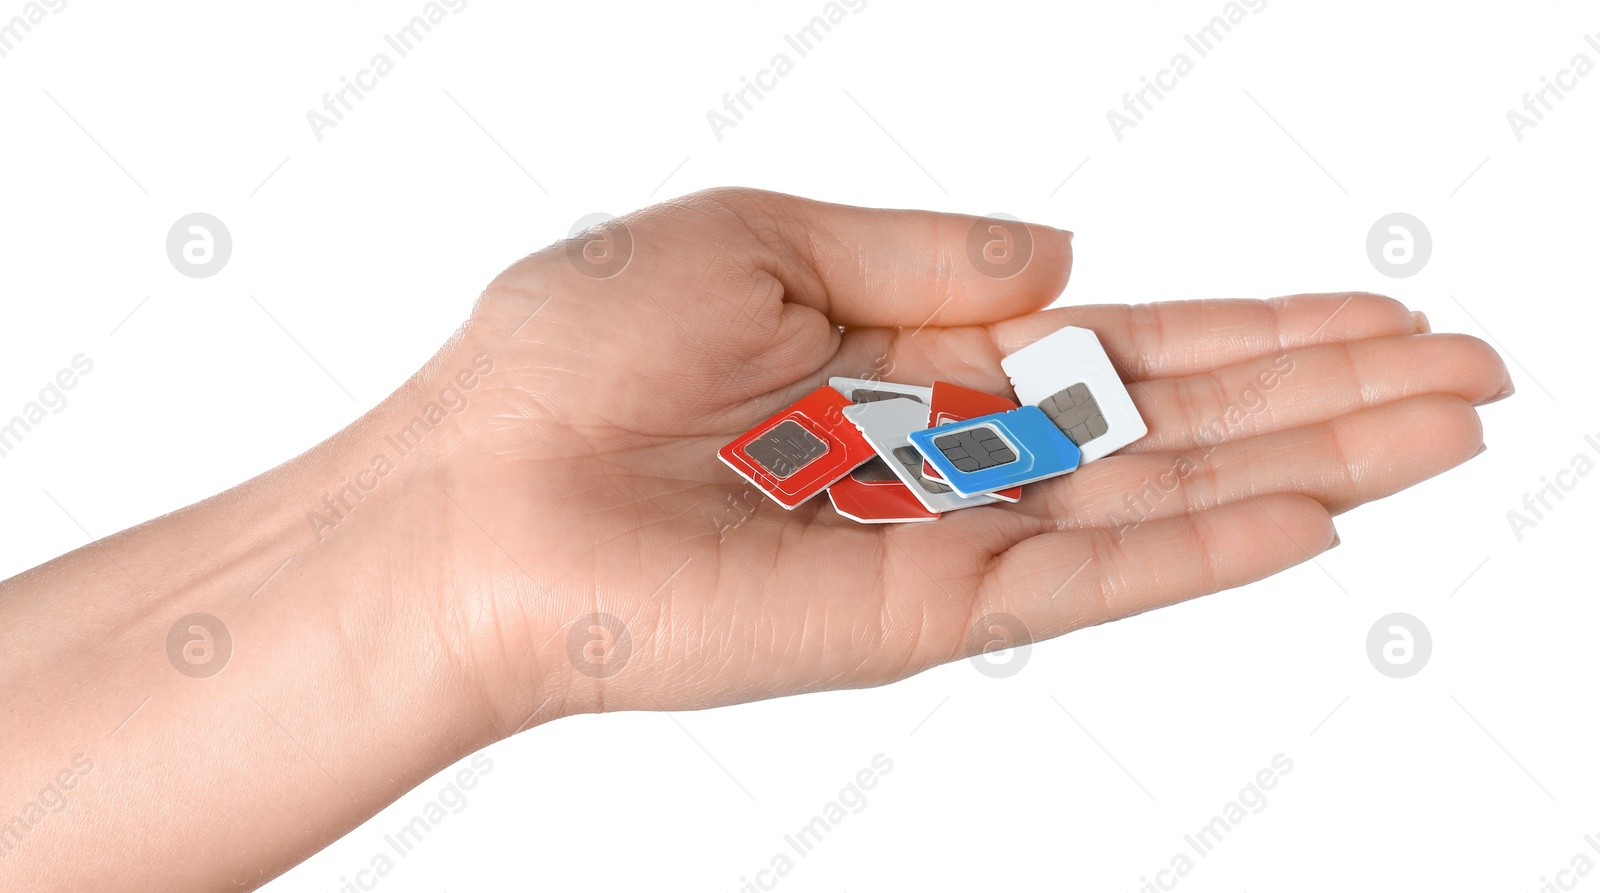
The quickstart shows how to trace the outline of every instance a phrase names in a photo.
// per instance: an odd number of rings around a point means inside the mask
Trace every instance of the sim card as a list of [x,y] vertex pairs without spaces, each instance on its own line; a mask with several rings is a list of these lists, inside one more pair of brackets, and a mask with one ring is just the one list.
[[[967,420],[980,416],[1008,411],[1017,408],[1017,404],[1006,398],[944,382],[940,380],[933,385],[930,412],[929,427]],[[1021,499],[1021,488],[1008,488],[992,493],[995,497],[1003,501],[1014,503]],[[934,480],[942,480],[942,476],[930,462],[924,461],[923,475]]]
[[899,523],[937,520],[940,515],[926,508],[881,457],[876,456],[829,487],[827,492],[835,511],[843,516],[862,523]]
[[[938,514],[927,509],[886,463],[883,458],[876,456],[829,487],[828,494],[836,513],[861,523],[896,523],[937,520]],[[932,389],[866,379],[831,377],[828,384],[857,404],[904,398],[928,406],[932,398]]]
[[938,513],[993,503],[995,498],[989,495],[966,497],[957,493],[947,484],[926,479],[921,473],[923,457],[911,444],[912,433],[924,431],[928,420],[927,407],[910,400],[891,399],[846,407],[844,413],[888,467],[928,511]]
[[[876,454],[854,425],[840,413],[850,405],[844,396],[831,387],[820,387],[719,450],[718,458],[785,508],[791,510],[822,491]],[[906,401],[896,401],[920,410],[922,406]]]
[[887,399],[906,398],[917,401],[927,407],[931,404],[933,396],[933,388],[885,382],[877,380],[852,378],[835,376],[828,379],[829,385],[849,399],[851,403],[858,404],[876,402]]
[[1000,363],[1010,378],[1018,398],[1024,406],[1037,406],[1080,450],[1083,464],[1093,461],[1143,438],[1148,430],[1105,350],[1092,330],[1066,326],[1002,359]]
[[1022,485],[1073,471],[1080,464],[1080,451],[1043,410],[1035,406],[1024,407],[914,432],[908,437],[914,447],[939,470],[946,484],[960,495],[974,497],[1004,488]]

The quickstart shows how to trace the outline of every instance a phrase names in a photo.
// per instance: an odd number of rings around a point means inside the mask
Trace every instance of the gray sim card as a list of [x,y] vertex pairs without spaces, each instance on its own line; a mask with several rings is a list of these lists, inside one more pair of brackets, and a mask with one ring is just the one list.
[[850,472],[850,478],[861,483],[878,484],[900,481],[893,471],[881,457],[875,457]]
[[922,473],[923,457],[911,446],[896,447],[892,452],[896,459],[927,493],[934,494],[942,494],[952,492],[951,488],[942,483],[925,477]]

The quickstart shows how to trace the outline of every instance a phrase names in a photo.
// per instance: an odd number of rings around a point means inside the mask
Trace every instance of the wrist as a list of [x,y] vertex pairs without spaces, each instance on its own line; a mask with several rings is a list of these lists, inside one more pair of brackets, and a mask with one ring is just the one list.
[[392,631],[376,639],[370,662],[383,673],[418,678],[468,746],[464,753],[573,710],[569,670],[551,630],[561,623],[549,586],[553,557],[545,555],[530,516],[549,516],[547,494],[508,491],[507,465],[536,458],[506,455],[526,439],[524,408],[493,347],[474,340],[471,326],[368,414],[302,458],[293,473],[306,496],[299,517],[307,555],[326,549],[333,565],[383,582],[362,592],[352,607],[366,629]]
[[310,515],[327,512],[327,497],[369,461],[391,406],[387,401],[349,429],[307,453],[218,496],[100,541],[6,582],[0,597],[0,628],[14,659],[0,668],[0,682],[17,712],[39,720],[1,735],[9,771],[0,792],[21,803],[38,779],[54,777],[64,757],[82,753],[94,771],[74,792],[75,816],[118,814],[148,803],[183,803],[139,843],[160,854],[199,838],[231,843],[186,850],[184,860],[148,860],[80,838],[84,822],[62,819],[40,829],[7,861],[26,878],[72,859],[89,886],[171,888],[201,877],[273,876],[439,770],[503,735],[484,702],[446,598],[459,594],[445,579],[436,519],[443,513],[440,455],[423,444],[356,500],[325,530]]

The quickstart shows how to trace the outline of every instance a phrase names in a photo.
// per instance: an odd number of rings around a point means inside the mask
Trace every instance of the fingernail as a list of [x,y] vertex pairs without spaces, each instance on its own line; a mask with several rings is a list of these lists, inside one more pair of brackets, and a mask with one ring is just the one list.
[[1486,443],[1480,445],[1480,446],[1470,458],[1474,458],[1478,456],[1483,454],[1487,449]]
[[1341,540],[1337,531],[1335,529],[1332,541],[1327,548],[1330,550],[1340,545],[1341,544]]
[[1424,334],[1432,331],[1427,317],[1425,313],[1415,310],[1412,314],[1416,333]]
[[1491,404],[1505,399],[1515,394],[1516,390],[1515,385],[1508,380],[1507,384],[1496,394],[1488,399],[1476,405],[1481,406]]

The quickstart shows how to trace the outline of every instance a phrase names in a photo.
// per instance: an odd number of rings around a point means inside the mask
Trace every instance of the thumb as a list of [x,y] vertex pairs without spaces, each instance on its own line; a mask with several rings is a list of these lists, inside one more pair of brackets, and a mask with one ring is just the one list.
[[1071,232],[999,217],[982,217],[914,210],[867,209],[748,189],[726,188],[695,194],[686,201],[719,204],[738,215],[754,238],[751,251],[756,264],[784,284],[785,301],[817,309],[837,326],[945,326],[982,324],[1019,316],[1047,305],[1062,292],[1071,270]]

